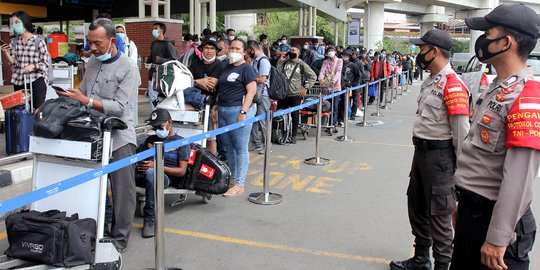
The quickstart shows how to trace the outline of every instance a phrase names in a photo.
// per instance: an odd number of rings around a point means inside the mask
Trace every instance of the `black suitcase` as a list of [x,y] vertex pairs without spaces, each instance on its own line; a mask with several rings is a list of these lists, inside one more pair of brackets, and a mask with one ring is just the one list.
[[212,194],[224,194],[229,188],[231,173],[228,166],[208,150],[198,145],[192,145],[192,150],[189,163],[193,164],[188,166],[188,171],[185,179],[189,179],[186,185],[190,190],[194,190]]

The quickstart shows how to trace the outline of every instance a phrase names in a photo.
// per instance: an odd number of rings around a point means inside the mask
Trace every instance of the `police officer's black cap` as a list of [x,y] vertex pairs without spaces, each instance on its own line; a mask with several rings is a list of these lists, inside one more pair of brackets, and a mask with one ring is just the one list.
[[211,45],[215,47],[218,52],[222,49],[218,46],[218,41],[217,37],[213,36],[207,36],[206,38],[199,47],[199,50],[202,51],[203,47],[206,45]]
[[158,108],[152,112],[149,119],[146,120],[150,122],[147,124],[153,127],[159,127],[164,122],[171,120],[171,116],[169,112],[168,111],[164,109]]
[[537,40],[540,36],[540,18],[534,10],[522,4],[503,4],[498,6],[485,16],[483,17],[474,17],[465,19],[465,22],[469,29],[484,31],[497,26],[502,26],[507,27],[528,35]]
[[443,49],[447,50],[451,50],[453,42],[450,36],[447,32],[437,29],[432,29],[427,32],[420,38],[412,38],[410,39],[410,43],[417,45],[431,44]]

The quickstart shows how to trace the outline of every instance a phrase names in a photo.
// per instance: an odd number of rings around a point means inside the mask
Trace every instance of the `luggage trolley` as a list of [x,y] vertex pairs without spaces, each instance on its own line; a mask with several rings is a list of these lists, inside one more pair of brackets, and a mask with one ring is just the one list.
[[[310,128],[317,126],[317,104],[313,108],[309,107],[300,110],[300,126],[303,137],[306,139]],[[322,128],[326,128],[328,135],[332,136],[335,133],[337,133],[337,127],[333,125],[333,118],[334,100],[333,97],[330,101],[326,100],[322,101],[330,104],[330,109],[325,110],[325,106],[323,103],[323,111],[321,116],[322,122],[321,124]],[[319,98],[319,96],[324,96],[332,94],[334,91],[331,89],[317,85],[315,85],[309,89],[306,98],[303,100],[307,100],[311,98]]]
[[[32,186],[34,190],[53,184],[65,179],[81,174],[108,164],[112,148],[111,129],[125,129],[125,124],[117,118],[108,118],[103,121],[102,126],[105,130],[101,139],[93,142],[74,141],[59,139],[53,139],[30,136],[30,152],[34,153],[33,163]],[[67,216],[78,212],[79,218],[94,218],[97,222],[96,245],[94,255],[94,263],[73,267],[68,269],[99,269],[114,270],[121,269],[122,262],[120,253],[117,249],[112,239],[104,238],[105,204],[107,193],[107,175],[105,174],[65,191],[35,202],[31,206],[31,210],[44,211],[55,209],[67,212]],[[65,269],[46,265],[36,265],[29,262],[17,259],[10,259],[3,255],[0,259],[0,269],[30,269],[34,270]],[[58,192],[56,187],[46,192],[52,194]]]
[[[173,123],[173,127],[176,133],[184,138],[206,132],[208,131],[210,120],[210,104],[205,104],[204,109],[198,110],[187,104],[185,104],[185,110],[168,110],[171,115]],[[178,196],[177,199],[169,203],[170,208],[176,206],[186,201],[188,194],[194,194],[201,197],[204,204],[208,204],[211,200],[213,195],[208,193],[187,189],[170,186],[164,190],[164,196]],[[137,212],[140,216],[144,216],[144,206],[146,202],[145,193],[145,189],[137,186]],[[206,147],[206,139],[198,142],[202,147]]]

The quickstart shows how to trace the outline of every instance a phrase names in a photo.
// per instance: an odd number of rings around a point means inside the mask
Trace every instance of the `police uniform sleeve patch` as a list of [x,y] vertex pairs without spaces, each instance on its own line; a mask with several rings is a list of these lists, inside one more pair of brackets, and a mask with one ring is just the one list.
[[447,108],[447,112],[448,116],[459,115],[469,115],[469,93],[466,87],[457,76],[457,75],[453,73],[447,75],[446,84],[444,90],[444,102]]
[[526,83],[522,91],[513,104],[507,115],[506,128],[507,126],[507,139],[506,146],[507,148],[520,147],[531,148],[540,150],[540,82],[529,80]]

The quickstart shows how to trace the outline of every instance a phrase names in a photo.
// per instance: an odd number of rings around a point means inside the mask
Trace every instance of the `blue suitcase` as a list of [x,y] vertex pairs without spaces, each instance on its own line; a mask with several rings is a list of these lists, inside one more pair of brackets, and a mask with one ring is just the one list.
[[29,112],[22,106],[12,108],[5,111],[6,131],[5,135],[6,137],[6,154],[11,155],[23,152],[27,152],[29,148],[29,136],[33,129],[34,119],[33,115]]

